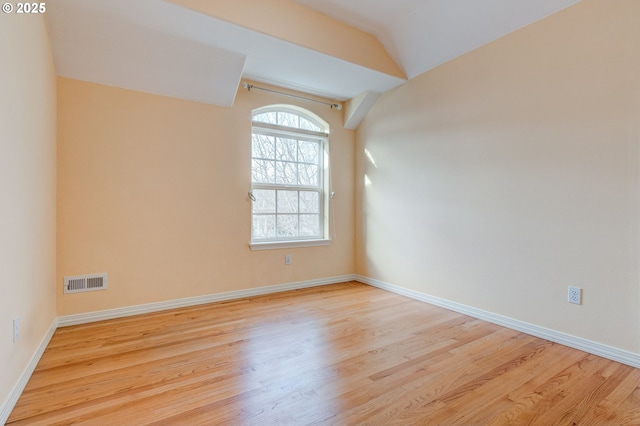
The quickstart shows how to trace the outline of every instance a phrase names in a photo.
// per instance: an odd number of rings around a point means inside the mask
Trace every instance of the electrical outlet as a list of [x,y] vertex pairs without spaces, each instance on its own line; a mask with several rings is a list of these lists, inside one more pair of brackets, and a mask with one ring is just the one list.
[[291,265],[292,261],[291,255],[287,255],[289,254],[285,255],[285,265]]
[[19,327],[20,319],[17,317],[13,319],[13,342],[15,343],[18,341],[20,332]]
[[577,287],[572,286],[568,286],[568,302],[576,304],[582,304],[582,289]]

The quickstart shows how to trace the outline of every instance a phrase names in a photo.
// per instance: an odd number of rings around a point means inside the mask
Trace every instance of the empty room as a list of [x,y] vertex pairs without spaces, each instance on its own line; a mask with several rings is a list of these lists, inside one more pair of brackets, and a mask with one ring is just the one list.
[[47,0],[33,3],[3,2],[0,24],[0,424],[15,425],[276,425],[639,425],[640,416],[640,0]]

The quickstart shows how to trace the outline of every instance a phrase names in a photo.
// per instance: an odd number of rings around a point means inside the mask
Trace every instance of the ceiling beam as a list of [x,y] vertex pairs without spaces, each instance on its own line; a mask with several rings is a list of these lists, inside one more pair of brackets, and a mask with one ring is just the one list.
[[368,91],[360,94],[345,103],[344,120],[344,127],[348,129],[356,129],[374,104],[380,95],[380,93],[372,91]]

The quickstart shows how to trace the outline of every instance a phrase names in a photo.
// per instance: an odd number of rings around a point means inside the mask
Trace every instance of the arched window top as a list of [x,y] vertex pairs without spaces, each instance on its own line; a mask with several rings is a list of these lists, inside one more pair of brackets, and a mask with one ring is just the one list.
[[329,134],[329,126],[327,122],[315,114],[305,109],[291,105],[270,105],[253,111],[252,120],[255,124],[263,123],[265,124],[292,129]]

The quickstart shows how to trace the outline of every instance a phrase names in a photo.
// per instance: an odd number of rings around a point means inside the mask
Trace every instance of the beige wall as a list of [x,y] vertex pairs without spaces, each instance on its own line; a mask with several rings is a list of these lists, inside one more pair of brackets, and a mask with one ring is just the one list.
[[[45,26],[41,16],[3,14],[0,18],[0,214],[0,351],[0,405],[6,399],[55,319],[55,296],[53,282],[55,275],[55,159],[56,147],[55,76]],[[12,319],[20,318],[20,339],[13,344]]]
[[[639,231],[640,227],[640,2],[636,0],[587,0],[417,77],[404,86],[383,96],[366,119],[357,134],[357,272],[369,277],[634,352],[640,353]],[[566,303],[568,284],[584,288],[584,305],[578,306]],[[376,166],[363,153],[367,149]]]
[[[236,290],[350,274],[354,272],[353,200],[354,132],[342,129],[342,112],[308,102],[298,104],[319,115],[331,125],[330,150],[334,190],[333,241],[330,246],[281,250],[251,251],[248,244],[250,239],[250,202],[247,197],[250,186],[250,118],[252,109],[274,103],[288,103],[289,99],[263,92],[240,90],[233,108],[219,107],[72,80],[58,78],[59,133],[58,141],[58,254],[56,287],[58,310],[60,316]],[[108,272],[108,289],[104,291],[63,295],[63,275]],[[293,264],[285,267],[284,254],[292,254]]]

